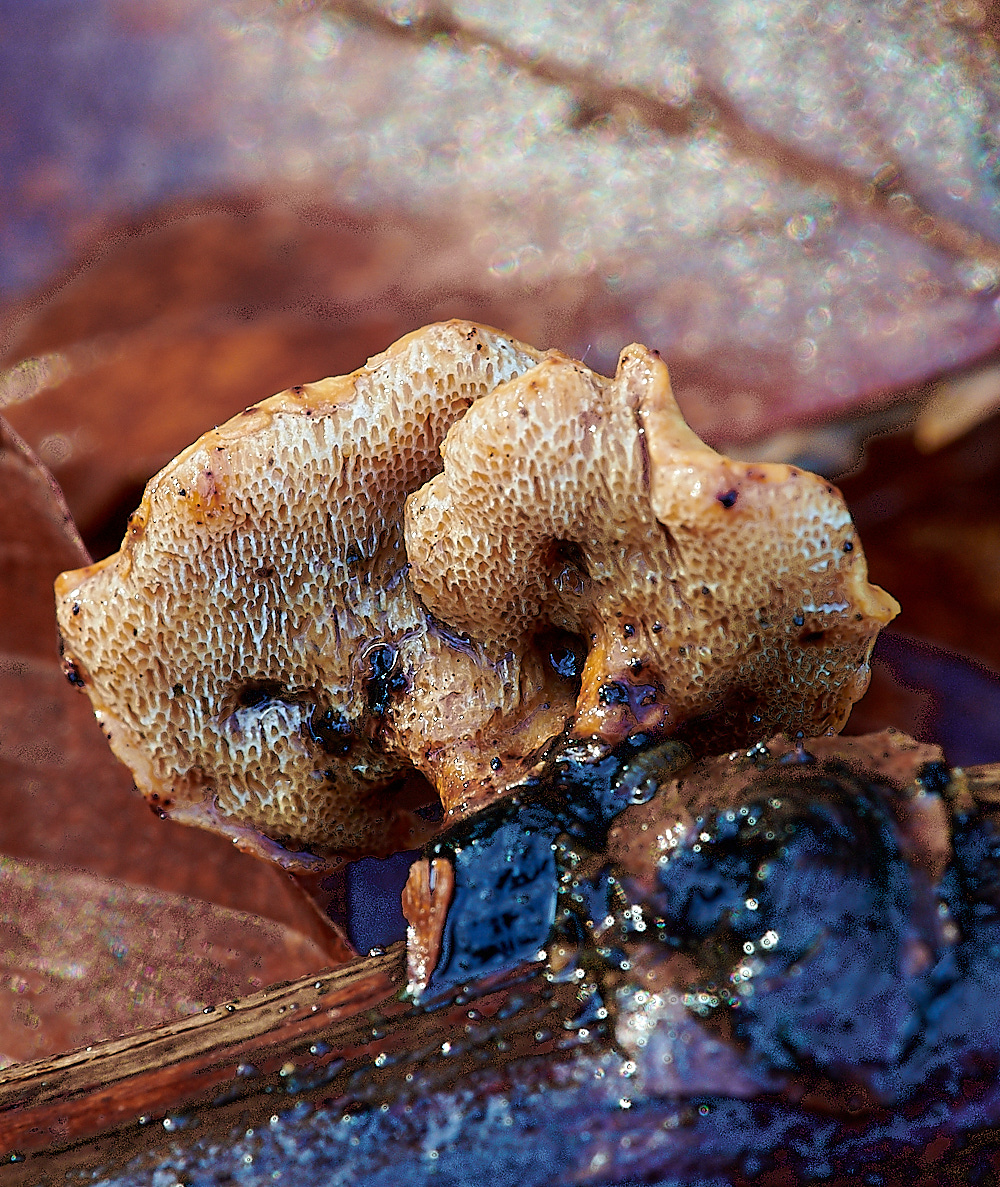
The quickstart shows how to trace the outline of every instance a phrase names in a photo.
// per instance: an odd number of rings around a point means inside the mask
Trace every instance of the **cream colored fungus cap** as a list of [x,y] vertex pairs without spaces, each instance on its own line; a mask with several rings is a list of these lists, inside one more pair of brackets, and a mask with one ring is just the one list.
[[87,691],[112,746],[156,811],[221,831],[289,866],[332,856],[390,852],[413,844],[413,807],[436,791],[450,813],[468,811],[524,776],[544,744],[565,728],[613,742],[635,731],[681,735],[697,748],[728,747],[783,731],[811,735],[840,728],[867,683],[873,638],[899,607],[867,579],[864,557],[839,491],[822,479],[791,467],[730,462],[701,443],[680,417],[662,360],[639,345],[624,350],[615,379],[601,377],[555,351],[539,352],[495,330],[453,320],[411,333],[351,375],[298,387],[264,401],[203,436],[151,480],[118,554],[57,579],[57,603],[68,672]]

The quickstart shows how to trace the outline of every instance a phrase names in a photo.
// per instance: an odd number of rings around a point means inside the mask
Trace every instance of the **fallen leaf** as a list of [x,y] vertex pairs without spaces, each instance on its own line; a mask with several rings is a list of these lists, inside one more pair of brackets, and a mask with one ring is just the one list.
[[938,643],[1000,670],[1000,490],[1000,418],[996,418],[930,456],[922,454],[909,433],[871,441],[863,469],[839,481],[864,544],[873,579],[892,591],[903,607],[896,627],[909,635]]
[[53,1055],[153,1026],[249,994],[283,979],[312,973],[326,963],[314,943],[299,932],[256,914],[229,910],[194,898],[146,890],[90,875],[0,856],[0,1066]]
[[985,421],[1000,408],[1000,367],[988,365],[966,374],[944,379],[934,387],[914,426],[916,445],[922,450],[931,452],[966,434],[978,424]]
[[[609,0],[561,4],[334,0],[315,5],[157,0],[138,13],[120,0],[100,0],[83,11],[68,0],[45,0],[45,19],[12,5],[1,14],[0,99],[10,122],[0,157],[8,192],[0,227],[4,286],[19,300],[70,260],[83,241],[168,200],[237,192],[308,193],[357,215],[448,223],[446,239],[397,274],[425,289],[492,291],[513,307],[526,292],[543,300],[552,334],[528,333],[606,371],[625,342],[643,340],[666,354],[689,420],[715,440],[733,441],[891,398],[894,390],[989,353],[1000,339],[995,117],[1000,90],[990,14],[980,6],[873,5],[854,0],[826,7],[771,0],[762,8],[724,0],[708,5],[677,0],[627,9]],[[54,85],[37,88],[36,62],[47,63]]]
[[892,726],[922,742],[939,744],[955,766],[973,765],[1000,759],[1000,672],[955,651],[891,630],[879,637],[872,658],[872,680],[868,692],[856,707],[844,732],[851,735],[863,735]]
[[[4,946],[8,978],[38,973],[24,947],[22,909],[34,911],[37,923],[63,915],[66,925],[67,959],[75,968],[85,962],[84,912],[100,913],[100,902],[116,901],[132,941],[141,943],[156,901],[153,890],[205,900],[197,927],[223,935],[233,910],[259,915],[260,935],[231,966],[217,987],[247,986],[263,967],[268,977],[319,968],[330,962],[328,936],[306,898],[278,872],[211,836],[155,819],[135,792],[129,772],[113,759],[85,698],[69,686],[59,666],[51,581],[65,565],[88,559],[51,478],[7,426],[0,422],[0,849],[0,854],[29,863],[7,862],[8,877],[0,894],[0,919],[23,938]],[[36,1048],[0,1043],[0,1052],[57,1050],[64,1036],[86,1037],[86,1024],[100,1020],[86,1000],[111,974],[106,968],[95,978],[71,978],[44,1000],[58,1003],[29,1015]],[[167,1016],[169,1001],[204,997],[207,987],[184,982],[183,961],[157,981],[150,1005],[158,1019]],[[51,964],[60,941],[60,930],[52,921],[36,932]],[[38,873],[34,862],[73,868],[95,875]],[[127,980],[123,972],[117,994],[125,1001]],[[109,988],[108,1012],[120,1008]],[[73,924],[65,903],[76,903]],[[175,914],[196,909],[172,905]],[[80,1020],[74,1020],[73,1002],[79,1006]],[[85,891],[93,906],[78,899]]]

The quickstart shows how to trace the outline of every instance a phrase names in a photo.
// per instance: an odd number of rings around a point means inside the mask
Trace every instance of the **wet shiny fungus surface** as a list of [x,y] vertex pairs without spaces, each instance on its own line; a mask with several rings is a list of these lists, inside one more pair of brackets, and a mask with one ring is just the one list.
[[[997,950],[999,832],[992,817],[951,818],[938,752],[891,732],[862,739],[775,740],[747,751],[697,762],[678,744],[591,751],[581,764],[567,741],[554,747],[539,785],[503,799],[446,831],[427,851],[454,868],[454,887],[440,963],[414,992],[429,1002],[504,967],[542,961],[551,978],[578,983],[581,1015],[636,1065],[636,1082],[652,1092],[722,1092],[745,1096],[819,1081],[837,1100],[858,1091],[871,1107],[892,1104],[917,1092],[930,1072],[956,1089],[962,1077],[948,1062],[963,1025],[971,1042],[993,1043],[970,1001]],[[985,952],[974,947],[985,926],[993,938]]]

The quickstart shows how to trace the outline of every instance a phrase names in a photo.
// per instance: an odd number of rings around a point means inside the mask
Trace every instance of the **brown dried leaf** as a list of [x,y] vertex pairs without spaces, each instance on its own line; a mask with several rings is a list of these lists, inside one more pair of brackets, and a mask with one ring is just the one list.
[[840,483],[852,511],[875,579],[885,582],[903,604],[897,630],[888,631],[879,641],[872,658],[873,685],[850,719],[850,732],[865,733],[893,724],[923,741],[939,742],[954,765],[996,761],[1000,756],[1000,635],[1000,530],[996,510],[1000,495],[1000,419],[995,418],[973,433],[926,457],[909,436],[895,436],[869,443],[866,466]]
[[[326,964],[329,957],[304,936],[324,937],[314,913],[295,888],[272,869],[214,838],[155,819],[135,792],[128,771],[114,760],[84,698],[70,688],[60,670],[54,626],[52,580],[66,563],[87,558],[50,477],[11,432],[0,423],[0,606],[0,635],[0,855],[79,868],[101,876],[212,901],[232,909],[256,913],[284,925],[261,924],[270,943],[281,936],[275,956],[290,945],[292,967],[302,971]],[[77,986],[82,1001],[89,991],[85,983]],[[304,933],[297,938],[283,930],[289,927]],[[268,946],[256,945],[261,960]]]
[[89,557],[70,516],[60,490],[20,438],[0,418],[0,655],[54,659],[57,642],[52,577],[68,564],[88,564]]
[[922,454],[909,436],[887,438],[870,443],[865,468],[840,482],[866,550],[873,576],[898,598],[904,609],[897,626],[907,633],[936,641],[1000,669],[1000,521],[1000,417],[928,457]]
[[297,931],[254,914],[228,910],[197,899],[140,889],[86,874],[0,856],[0,1067],[70,1050],[145,1028],[249,994],[277,981],[314,972],[325,963],[315,944]]

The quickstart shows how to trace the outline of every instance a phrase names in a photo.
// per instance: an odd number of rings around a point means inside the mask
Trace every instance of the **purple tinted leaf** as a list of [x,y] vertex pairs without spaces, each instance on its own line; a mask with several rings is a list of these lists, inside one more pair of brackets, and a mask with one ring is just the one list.
[[[60,265],[84,228],[180,195],[304,185],[334,204],[449,222],[417,283],[533,295],[547,311],[520,332],[555,342],[605,369],[631,338],[659,347],[671,362],[681,398],[700,429],[729,440],[850,407],[859,400],[975,359],[998,343],[997,66],[978,8],[965,17],[917,4],[684,2],[629,7],[614,3],[336,3],[300,11],[242,0],[207,6],[187,0],[135,9],[112,0],[86,7],[50,0],[28,11],[9,0],[2,7],[2,99],[14,119],[0,156],[10,193],[0,231],[11,292],[22,292]],[[36,87],[38,59],[47,63],[56,86]]]
[[864,734],[892,725],[920,741],[940,744],[951,763],[959,767],[1000,761],[1000,675],[986,666],[960,654],[890,630],[880,635],[874,651],[872,688],[853,713],[846,733]]

